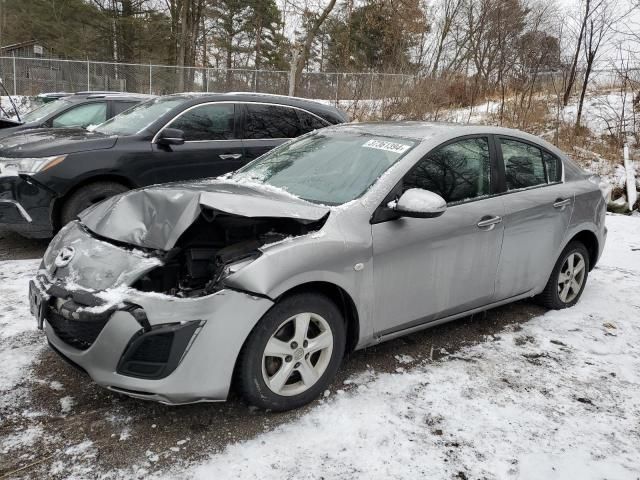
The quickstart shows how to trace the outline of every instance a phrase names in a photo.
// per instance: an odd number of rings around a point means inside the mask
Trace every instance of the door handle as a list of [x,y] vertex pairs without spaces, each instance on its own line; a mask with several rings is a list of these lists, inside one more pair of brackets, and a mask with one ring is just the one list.
[[553,207],[558,209],[562,209],[567,206],[571,204],[571,199],[565,199],[559,198],[553,203]]
[[502,222],[502,217],[498,216],[485,216],[477,223],[477,227],[484,230],[488,231],[493,229],[498,224]]
[[238,153],[234,153],[236,154],[221,154],[220,153],[219,158],[225,160],[231,159],[236,160],[242,157],[242,154]]

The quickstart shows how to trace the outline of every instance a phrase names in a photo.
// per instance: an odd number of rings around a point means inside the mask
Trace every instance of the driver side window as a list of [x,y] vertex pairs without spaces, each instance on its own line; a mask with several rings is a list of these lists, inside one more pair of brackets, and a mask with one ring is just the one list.
[[186,141],[226,140],[235,138],[234,131],[234,125],[235,109],[234,104],[229,104],[221,103],[219,104],[208,104],[196,107],[184,113],[170,123],[168,127],[183,130]]
[[106,115],[107,107],[106,102],[96,102],[78,106],[67,111],[61,114],[52,120],[51,126],[55,128],[68,127],[87,127],[91,125],[97,125],[106,121]]
[[415,165],[413,169],[406,175],[403,181],[403,191],[413,188],[419,188],[439,194],[449,204],[489,195],[491,191],[491,169],[488,137],[483,137],[463,139],[437,148],[429,153]]

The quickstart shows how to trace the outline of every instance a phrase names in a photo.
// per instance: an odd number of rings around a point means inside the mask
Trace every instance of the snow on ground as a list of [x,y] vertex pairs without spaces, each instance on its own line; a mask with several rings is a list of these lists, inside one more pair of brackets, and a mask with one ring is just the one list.
[[[597,135],[615,135],[620,129],[632,131],[634,127],[633,122],[633,96],[630,92],[623,96],[619,91],[613,91],[609,92],[592,92],[586,95],[581,116],[581,123],[586,126]],[[576,98],[563,109],[563,120],[572,123],[575,121],[577,115],[578,105]]]
[[162,478],[260,478],[381,478],[500,478],[541,479],[592,478],[637,479],[640,472],[640,262],[640,218],[608,215],[609,236],[606,251],[598,267],[592,272],[581,301],[572,309],[549,312],[519,327],[436,362],[425,362],[394,374],[359,375],[356,388],[335,395],[294,422],[245,442],[235,444],[204,462],[176,468]]
[[[39,103],[35,102],[33,97],[18,95],[15,96],[0,96],[0,105],[6,114],[11,117],[15,116],[14,104],[20,114],[24,114],[39,106]],[[0,118],[4,117],[4,113],[0,110]],[[11,101],[11,100],[13,100],[13,105]]]
[[0,380],[0,407],[10,402],[16,393],[15,387],[23,381],[25,372],[44,345],[42,337],[36,329],[36,322],[30,313],[27,299],[28,293],[28,282],[34,275],[40,262],[39,260],[0,261],[0,264]]

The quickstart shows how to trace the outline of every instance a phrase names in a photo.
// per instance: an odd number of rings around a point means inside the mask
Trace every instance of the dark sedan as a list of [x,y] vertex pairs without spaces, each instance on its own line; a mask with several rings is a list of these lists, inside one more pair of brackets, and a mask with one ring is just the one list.
[[86,127],[100,124],[107,120],[144,101],[154,98],[150,95],[109,92],[84,92],[76,94],[67,94],[63,97],[43,104],[39,107],[25,114],[21,115],[19,119],[0,119],[0,139],[21,131],[42,128]]
[[333,107],[307,100],[283,96],[243,93],[223,94],[179,94],[156,98],[131,109],[90,131],[83,129],[44,129],[0,139],[0,227],[34,238],[47,238],[88,206],[130,189],[165,182],[218,176],[236,169],[289,139],[326,126],[347,121],[347,115]]

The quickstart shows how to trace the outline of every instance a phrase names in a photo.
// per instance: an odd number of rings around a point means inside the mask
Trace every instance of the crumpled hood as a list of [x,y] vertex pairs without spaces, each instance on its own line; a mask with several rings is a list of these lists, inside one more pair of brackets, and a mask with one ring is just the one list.
[[256,183],[230,180],[204,180],[204,181],[165,185],[136,190],[108,199],[82,212],[79,219],[90,230],[101,237],[145,248],[170,250],[185,231],[199,216],[204,207],[228,214],[251,218],[291,218],[303,223],[310,223],[320,220],[330,211],[329,207],[312,204],[291,195],[282,190]]
[[81,128],[60,128],[52,129],[39,129],[24,130],[0,139],[0,155],[14,158],[35,157],[43,157],[112,148],[117,140],[117,136],[108,136],[95,132],[90,132]]

